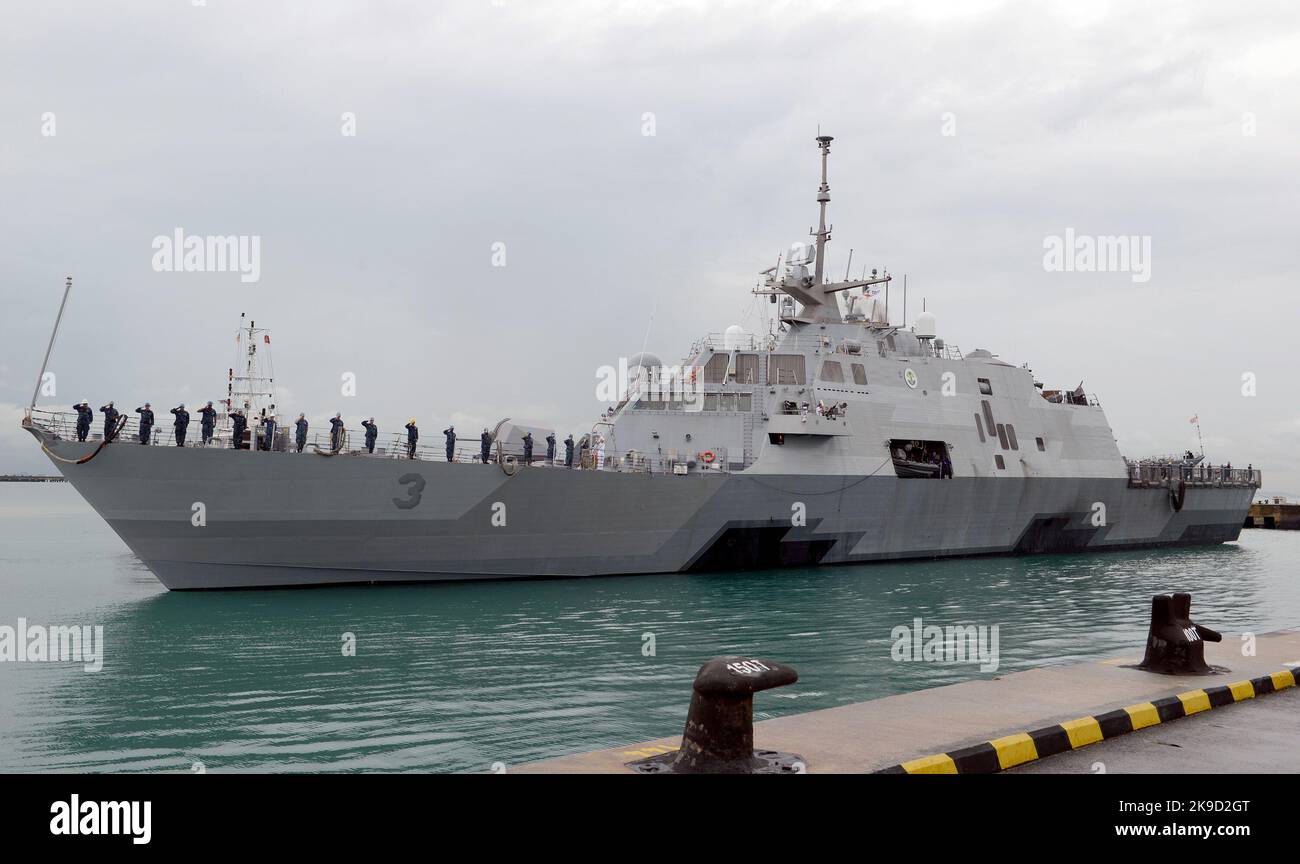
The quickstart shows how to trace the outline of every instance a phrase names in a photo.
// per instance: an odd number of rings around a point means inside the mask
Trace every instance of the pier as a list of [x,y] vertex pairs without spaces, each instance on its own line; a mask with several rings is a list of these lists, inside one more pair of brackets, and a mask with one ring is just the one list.
[[1300,502],[1293,502],[1281,497],[1276,497],[1268,501],[1260,501],[1252,504],[1244,523],[1244,527],[1249,528],[1300,530]]
[[[1300,629],[1256,636],[1253,656],[1243,656],[1244,639],[1227,634],[1220,643],[1205,643],[1205,660],[1223,670],[1204,675],[1163,675],[1135,668],[1143,659],[1141,644],[1131,653],[1095,662],[1045,667],[758,722],[753,727],[754,749],[800,754],[806,773],[988,773],[1030,764],[1039,772],[1074,772],[1113,751],[1136,747],[1146,727],[1173,725],[1176,734],[1210,748],[1198,756],[1195,748],[1169,748],[1166,757],[1144,750],[1141,771],[1164,771],[1163,762],[1176,760],[1186,770],[1252,771],[1276,763],[1265,742],[1257,744],[1249,734],[1232,734],[1235,724],[1269,725],[1264,717],[1278,711],[1290,717],[1281,704],[1265,705],[1265,700],[1278,699],[1293,708],[1300,665]],[[673,736],[508,768],[510,773],[636,773],[627,764],[678,750],[682,736]],[[1212,711],[1216,723],[1194,715]],[[683,701],[689,698],[689,685],[684,682]],[[1212,726],[1228,728],[1216,737]]]
[[0,475],[0,482],[40,482],[49,483],[66,482],[66,479],[60,475]]

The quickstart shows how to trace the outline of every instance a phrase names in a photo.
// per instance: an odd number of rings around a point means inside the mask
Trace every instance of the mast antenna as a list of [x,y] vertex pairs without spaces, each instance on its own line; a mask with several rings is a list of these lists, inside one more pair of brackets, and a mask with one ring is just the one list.
[[72,283],[72,276],[67,276],[65,284],[65,289],[53,329],[49,340],[40,371],[37,378],[29,410],[34,409],[36,405],[39,393],[44,376],[60,325]]
[[832,136],[818,135],[816,140],[821,151],[821,182],[816,200],[819,204],[819,226],[816,235],[816,258],[814,280],[814,285],[821,285],[823,281],[825,249],[825,244],[829,237],[829,232],[826,226],[826,208],[830,200],[829,187],[827,177],[827,163],[830,145],[833,140]]

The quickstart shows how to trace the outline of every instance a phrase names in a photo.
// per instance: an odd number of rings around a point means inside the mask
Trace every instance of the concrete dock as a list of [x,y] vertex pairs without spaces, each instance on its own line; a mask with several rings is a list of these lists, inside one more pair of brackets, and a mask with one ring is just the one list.
[[1300,688],[1290,688],[1265,697],[1221,707],[1206,715],[1158,725],[1094,745],[1011,768],[1006,773],[1099,774],[1300,774]]
[[1268,501],[1258,501],[1251,505],[1243,527],[1254,528],[1300,530],[1300,502],[1290,502],[1283,498],[1278,497]]
[[[1221,643],[1205,643],[1206,661],[1229,671],[1207,675],[1166,676],[1131,668],[1142,660],[1141,645],[1129,654],[1098,662],[1041,668],[754,723],[754,748],[800,754],[809,773],[861,773],[923,765],[942,772],[948,754],[985,749],[1004,761],[1002,767],[1042,758],[1035,769],[1051,772],[1053,759],[1085,759],[1102,735],[1089,733],[1088,727],[1108,728],[1102,747],[1115,747],[1107,724],[1116,714],[1128,731],[1159,723],[1161,729],[1205,723],[1209,716],[1218,724],[1260,714],[1247,706],[1228,703],[1289,697],[1281,704],[1296,705],[1294,684],[1300,671],[1300,629],[1257,635],[1253,656],[1243,656],[1243,639],[1225,634]],[[508,768],[510,773],[636,773],[626,763],[678,749],[679,735]],[[1246,737],[1231,735],[1206,739],[1215,749],[1201,770],[1251,769],[1249,760],[1236,761],[1226,747],[1250,747]],[[1030,733],[1062,726],[1068,731],[1067,751],[1056,756],[1034,755]],[[683,684],[682,702],[691,700],[690,681]],[[1077,763],[1059,762],[1063,771],[1079,771]],[[1195,753],[1179,753],[1181,765],[1195,759]],[[756,707],[761,711],[765,694],[757,694]],[[1142,770],[1164,770],[1147,762]]]

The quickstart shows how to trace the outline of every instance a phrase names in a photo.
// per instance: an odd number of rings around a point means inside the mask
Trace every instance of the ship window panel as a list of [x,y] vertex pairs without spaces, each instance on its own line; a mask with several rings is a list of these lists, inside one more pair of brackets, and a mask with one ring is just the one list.
[[979,437],[981,443],[986,443],[986,437],[980,415],[978,414],[974,414],[975,423]]
[[801,385],[806,383],[805,370],[805,357],[801,354],[771,354],[768,361],[768,383],[773,385],[784,384],[796,384]]
[[704,395],[703,406],[703,410],[708,411],[717,411],[719,403],[719,394],[713,393],[707,393]]
[[1045,452],[1045,443],[1043,437],[1037,437],[1036,440],[1037,450]]
[[738,354],[736,361],[736,382],[744,384],[758,384],[758,354]]
[[1018,451],[1018,443],[1013,424],[1008,424],[1006,427],[1007,437],[1010,444],[1010,449]]
[[720,384],[725,383],[729,360],[729,355],[724,353],[715,353],[705,365],[703,375],[704,384]]
[[1001,469],[1005,469],[1005,464],[1003,456],[1000,454],[995,454],[995,461],[997,468]]
[[742,412],[748,412],[752,411],[752,394],[738,394],[737,398],[738,406],[738,410]]
[[1009,444],[1005,426],[1002,424],[997,424],[996,427],[998,437],[1001,447],[1005,450],[1009,449]]
[[731,412],[735,411],[736,398],[735,394],[720,394],[719,401],[718,410],[726,412]]
[[775,445],[783,445],[785,442],[783,433],[769,433],[769,442]]
[[834,383],[844,383],[842,364],[838,361],[832,360],[825,360],[822,364],[821,371],[819,376],[822,380]]
[[855,385],[863,386],[867,386],[867,376],[863,365],[859,363],[851,363],[851,369]]
[[985,423],[985,427],[989,435],[992,435],[996,427],[990,403],[986,400],[981,400],[981,404]]

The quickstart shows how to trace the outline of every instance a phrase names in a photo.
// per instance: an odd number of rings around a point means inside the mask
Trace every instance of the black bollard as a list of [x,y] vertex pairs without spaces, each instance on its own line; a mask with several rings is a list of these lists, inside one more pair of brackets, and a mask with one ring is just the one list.
[[793,683],[798,680],[798,673],[790,666],[772,661],[733,656],[712,659],[704,664],[697,673],[681,746],[678,751],[633,762],[628,765],[641,773],[716,774],[798,773],[805,767],[802,758],[796,755],[753,749],[753,693]]
[[1153,595],[1151,620],[1144,659],[1138,668],[1163,674],[1208,674],[1217,670],[1207,664],[1204,658],[1204,641],[1220,642],[1222,637],[1220,633],[1190,621],[1191,594],[1176,593],[1171,595]]

